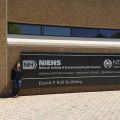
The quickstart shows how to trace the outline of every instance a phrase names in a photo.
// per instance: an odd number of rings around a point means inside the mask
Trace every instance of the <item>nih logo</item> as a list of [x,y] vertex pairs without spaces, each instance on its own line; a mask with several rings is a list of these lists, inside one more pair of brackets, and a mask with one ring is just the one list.
[[28,69],[31,70],[36,69],[37,65],[36,61],[34,60],[23,60],[23,68],[24,70]]

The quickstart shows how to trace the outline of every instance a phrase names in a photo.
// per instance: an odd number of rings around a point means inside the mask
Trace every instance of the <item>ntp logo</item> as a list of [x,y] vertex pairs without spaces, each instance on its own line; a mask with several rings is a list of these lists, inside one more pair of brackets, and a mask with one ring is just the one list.
[[30,69],[36,69],[37,65],[36,61],[34,60],[23,60],[23,67],[24,71],[26,69],[32,70]]
[[104,67],[110,69],[112,66],[112,61],[110,59],[106,59],[105,61],[104,59]]

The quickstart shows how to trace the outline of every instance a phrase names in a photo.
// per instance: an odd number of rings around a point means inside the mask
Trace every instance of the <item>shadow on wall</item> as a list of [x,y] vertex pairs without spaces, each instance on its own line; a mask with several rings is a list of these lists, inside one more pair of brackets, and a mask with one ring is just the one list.
[[7,86],[6,86],[1,90],[0,94],[0,98],[6,98],[7,97],[6,92],[7,88],[6,90]]

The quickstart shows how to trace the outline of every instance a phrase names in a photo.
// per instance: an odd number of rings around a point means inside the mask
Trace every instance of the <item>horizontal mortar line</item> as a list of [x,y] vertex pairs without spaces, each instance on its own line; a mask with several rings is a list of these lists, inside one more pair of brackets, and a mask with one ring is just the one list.
[[115,77],[120,77],[120,76],[85,76],[83,77],[51,77],[39,78],[22,78],[22,80],[31,79],[50,79],[63,78],[93,78],[98,77],[96,78],[100,77],[102,78],[103,77],[108,77],[106,78]]
[[25,53],[21,54],[22,55],[46,55],[50,56],[48,55],[61,56],[120,56],[120,55],[113,55],[115,54],[111,55],[72,55],[64,54],[64,55],[57,53],[59,54],[23,54]]

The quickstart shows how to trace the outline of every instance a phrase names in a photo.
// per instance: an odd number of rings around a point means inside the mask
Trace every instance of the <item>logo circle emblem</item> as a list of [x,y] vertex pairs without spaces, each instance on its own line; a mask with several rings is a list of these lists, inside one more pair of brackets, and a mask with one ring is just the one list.
[[106,59],[105,61],[104,59],[104,67],[109,69],[110,68],[112,67],[112,61],[110,59]]

